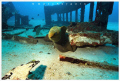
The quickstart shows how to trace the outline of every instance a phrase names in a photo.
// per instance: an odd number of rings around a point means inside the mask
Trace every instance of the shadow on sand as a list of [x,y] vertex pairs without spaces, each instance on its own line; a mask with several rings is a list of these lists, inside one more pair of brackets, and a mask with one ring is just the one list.
[[42,80],[44,76],[45,71],[47,66],[43,65],[40,65],[35,71],[31,72],[30,73],[28,76],[29,79],[36,80]]

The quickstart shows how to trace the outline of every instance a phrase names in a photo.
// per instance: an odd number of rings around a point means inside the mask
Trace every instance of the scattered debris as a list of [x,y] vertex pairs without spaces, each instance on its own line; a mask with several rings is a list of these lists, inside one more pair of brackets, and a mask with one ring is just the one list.
[[14,55],[12,56],[16,56],[18,55]]
[[36,39],[23,37],[15,35],[8,34],[4,33],[2,33],[2,38],[5,39],[9,39],[17,41],[24,43],[28,43],[37,44],[38,40]]
[[32,55],[35,55],[35,53],[32,53]]
[[43,51],[38,52],[41,53],[43,53]]
[[28,35],[29,38],[35,38],[32,36]]
[[72,75],[70,74],[72,73],[68,72],[65,74]]
[[49,54],[51,53],[46,53]]
[[28,79],[29,71],[36,65],[41,61],[31,61],[29,62],[28,63],[23,65],[23,64],[19,66],[18,66],[15,68],[14,68],[7,73],[3,78],[2,76],[2,80],[24,80]]
[[50,69],[51,69],[51,67],[47,68]]
[[18,55],[9,54],[12,56],[16,56]]

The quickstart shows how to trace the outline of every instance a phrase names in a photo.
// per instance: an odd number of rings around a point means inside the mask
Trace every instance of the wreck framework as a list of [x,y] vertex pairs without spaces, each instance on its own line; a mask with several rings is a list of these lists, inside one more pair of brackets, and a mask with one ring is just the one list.
[[[84,22],[85,5],[86,6],[88,4],[90,4],[89,20],[90,21],[88,22],[93,21],[93,16],[94,2],[65,2],[59,5],[49,6],[44,6],[45,19],[46,25],[51,25],[51,23],[55,23],[56,24],[60,23],[65,24],[70,24],[71,21],[72,23],[72,11],[75,11],[75,22],[78,22],[78,9],[81,9],[80,14],[81,14],[80,17],[80,22]],[[113,6],[114,2],[97,2],[96,13],[95,19],[95,23],[98,23],[96,24],[102,26],[102,30],[107,29],[108,16],[111,14],[112,14]],[[52,21],[51,16],[52,14],[56,13],[57,15],[57,19],[56,23],[55,21]],[[68,21],[68,13],[70,13],[70,21]],[[63,15],[63,20],[61,20],[62,18],[61,16]],[[66,15],[66,22],[65,19],[65,13]]]

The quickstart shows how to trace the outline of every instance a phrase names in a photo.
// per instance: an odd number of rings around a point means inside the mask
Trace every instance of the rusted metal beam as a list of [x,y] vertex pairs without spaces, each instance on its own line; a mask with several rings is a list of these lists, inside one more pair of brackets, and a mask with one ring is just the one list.
[[103,31],[107,30],[108,16],[112,13],[113,7],[113,3],[115,2],[97,2],[96,15],[95,19],[95,23],[99,26],[101,26],[101,30]]
[[84,22],[84,16],[85,8],[85,4],[83,3],[81,3],[81,18],[80,16],[81,20],[80,22]]
[[63,22],[64,20],[64,12],[63,14]]
[[90,10],[89,17],[89,21],[93,21],[93,12],[94,6],[94,2],[91,2],[90,5]]
[[75,14],[75,22],[79,21],[78,20],[78,9],[76,9]]
[[15,27],[18,26],[20,26],[20,19],[21,15],[19,14],[15,14]]
[[100,67],[98,68],[110,70],[118,71],[118,67],[119,69],[118,65],[115,65],[103,62],[96,62],[83,59],[77,59],[72,57],[68,57],[61,55],[59,55],[59,60],[61,61],[65,61],[73,63],[75,63],[87,66]]
[[72,22],[72,10],[70,13],[70,22]]
[[66,14],[66,22],[68,22],[68,11]]

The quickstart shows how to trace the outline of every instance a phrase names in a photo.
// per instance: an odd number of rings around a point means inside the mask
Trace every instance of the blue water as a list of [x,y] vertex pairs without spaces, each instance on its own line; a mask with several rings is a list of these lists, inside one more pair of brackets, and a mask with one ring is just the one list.
[[[34,20],[40,20],[45,19],[44,10],[44,5],[52,6],[54,5],[58,5],[64,2],[13,2],[14,6],[15,6],[16,10],[18,10],[21,15],[28,15],[29,17],[29,19],[30,21],[33,16]],[[109,26],[109,23],[107,29],[117,30],[118,32],[119,28],[119,22],[118,24],[119,20],[119,2],[115,1],[117,2],[114,2],[113,9],[113,11],[111,15],[109,15],[108,22],[111,23],[112,21],[112,25],[110,24]],[[90,4],[87,4],[85,7],[84,22],[88,22],[89,18]],[[93,16],[93,20],[95,20],[96,10],[97,2],[94,2],[94,7]],[[57,21],[57,15],[56,13],[51,16],[52,18],[52,20]],[[75,11],[73,11],[72,14],[72,20],[74,23],[75,19]],[[78,21],[80,21],[80,9],[78,9]],[[8,21],[9,24],[9,21],[13,21],[14,21],[15,18],[13,17],[15,16],[11,17]],[[68,14],[68,22],[70,19],[69,17],[70,13],[68,13]],[[10,25],[14,25],[14,22],[11,23],[11,22],[10,23]],[[2,2],[2,4],[4,4],[7,2]],[[34,25],[40,24],[36,22],[36,24]],[[44,22],[46,21],[42,22],[42,23],[46,23]],[[113,25],[114,23],[115,21],[115,25]],[[38,15],[39,13],[39,17]]]

